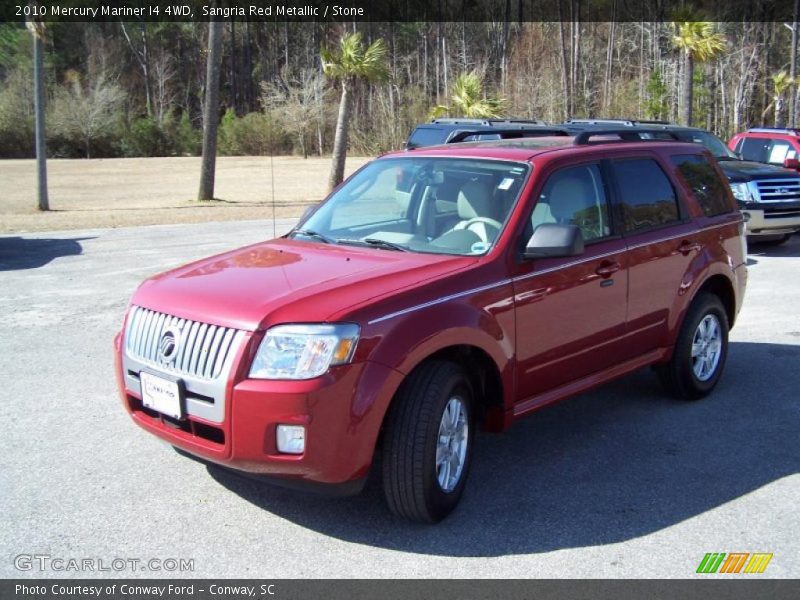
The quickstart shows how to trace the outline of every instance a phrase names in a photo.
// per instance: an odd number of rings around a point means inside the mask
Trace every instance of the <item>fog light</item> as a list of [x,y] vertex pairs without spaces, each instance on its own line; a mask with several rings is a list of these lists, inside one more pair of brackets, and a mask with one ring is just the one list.
[[278,425],[276,435],[277,447],[280,452],[291,454],[302,454],[305,449],[305,427],[296,425]]

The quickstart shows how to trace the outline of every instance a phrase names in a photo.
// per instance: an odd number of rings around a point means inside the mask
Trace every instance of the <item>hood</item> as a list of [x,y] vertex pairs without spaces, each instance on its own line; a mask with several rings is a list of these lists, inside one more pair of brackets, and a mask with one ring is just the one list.
[[739,160],[720,160],[719,164],[724,173],[732,183],[747,182],[756,179],[800,179],[800,173],[794,170],[767,164],[749,161]]
[[255,330],[279,322],[324,322],[333,314],[365,301],[416,285],[421,285],[441,276],[474,263],[476,258],[427,254],[279,239],[257,244],[188,264],[146,280],[135,293],[132,303],[154,310],[189,319],[248,330]]

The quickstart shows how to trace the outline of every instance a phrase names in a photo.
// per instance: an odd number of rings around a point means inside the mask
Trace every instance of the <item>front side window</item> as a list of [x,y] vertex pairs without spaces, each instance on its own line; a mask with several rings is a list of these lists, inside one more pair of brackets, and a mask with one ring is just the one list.
[[760,138],[745,138],[742,142],[739,151],[742,159],[757,162],[766,162],[768,140]]
[[565,168],[557,171],[548,178],[531,216],[531,232],[544,223],[558,223],[575,225],[580,228],[584,241],[588,242],[605,237],[611,234],[608,206],[600,170],[596,164]]
[[426,157],[381,158],[369,164],[349,179],[315,212],[288,235],[314,242],[347,245],[371,246],[380,249],[444,254],[481,255],[489,251],[496,241],[518,198],[529,170],[527,163],[494,160]]
[[729,204],[725,188],[726,184],[721,180],[712,166],[705,157],[697,155],[676,155],[671,158],[678,170],[689,186],[702,209],[705,216],[709,217],[730,212],[735,209]]
[[619,203],[622,221],[627,232],[651,229],[679,220],[680,215],[675,192],[667,176],[655,160],[650,159],[614,160],[612,166],[620,194]]

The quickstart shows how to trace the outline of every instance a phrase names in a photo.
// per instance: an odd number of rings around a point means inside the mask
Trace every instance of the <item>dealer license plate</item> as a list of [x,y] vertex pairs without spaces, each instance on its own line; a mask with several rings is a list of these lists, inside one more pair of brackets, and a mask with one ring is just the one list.
[[140,374],[142,401],[144,406],[175,419],[183,419],[183,405],[180,386],[178,382],[169,380],[147,372],[143,371]]

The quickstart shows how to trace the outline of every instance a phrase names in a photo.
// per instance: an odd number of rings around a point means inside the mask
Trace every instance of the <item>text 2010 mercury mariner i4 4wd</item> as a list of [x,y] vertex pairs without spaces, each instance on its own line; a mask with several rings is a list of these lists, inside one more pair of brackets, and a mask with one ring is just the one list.
[[378,454],[385,496],[392,512],[412,520],[436,522],[454,510],[465,487],[477,428],[499,432],[530,412],[646,366],[654,366],[667,389],[680,398],[695,399],[708,395],[720,379],[728,349],[728,332],[735,322],[746,284],[743,220],[719,166],[701,145],[680,142],[616,140],[606,132],[575,135],[452,145],[384,155],[357,171],[287,235],[183,266],[145,281],[135,292],[116,342],[118,381],[125,407],[137,425],[196,458],[267,479],[353,493],[359,491]]

